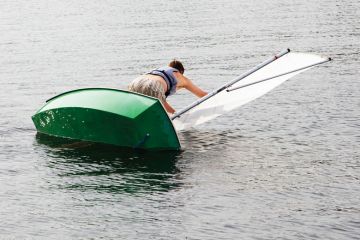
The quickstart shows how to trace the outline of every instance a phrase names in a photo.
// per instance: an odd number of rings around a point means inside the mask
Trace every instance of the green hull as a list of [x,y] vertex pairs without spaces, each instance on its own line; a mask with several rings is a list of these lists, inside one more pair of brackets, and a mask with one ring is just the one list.
[[49,99],[45,105],[32,117],[32,119],[38,132],[54,136],[92,142],[104,143],[118,146],[154,150],[179,150],[181,147],[178,137],[171,121],[159,100],[154,98],[130,92],[120,90],[99,88],[92,88],[88,89],[80,89],[64,93]]

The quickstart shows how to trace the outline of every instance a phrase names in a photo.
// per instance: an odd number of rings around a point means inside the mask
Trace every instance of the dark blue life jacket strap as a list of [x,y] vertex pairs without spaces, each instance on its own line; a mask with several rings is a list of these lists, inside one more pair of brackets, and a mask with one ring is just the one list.
[[166,90],[165,95],[166,97],[170,95],[170,92],[173,86],[171,79],[167,73],[163,70],[154,70],[149,73],[147,74],[155,75],[159,76],[159,75],[152,73],[155,72],[160,72],[165,76],[168,87],[167,92]]

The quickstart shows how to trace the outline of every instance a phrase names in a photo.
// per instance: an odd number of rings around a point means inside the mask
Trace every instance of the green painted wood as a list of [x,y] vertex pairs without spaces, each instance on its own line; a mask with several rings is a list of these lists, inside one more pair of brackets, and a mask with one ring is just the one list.
[[134,93],[121,90],[98,88],[81,89],[64,93],[54,97],[47,102],[32,118],[38,132],[54,136],[80,140],[110,144],[125,147],[139,148],[153,150],[178,150],[181,148],[180,143],[172,123],[162,105],[158,99]]

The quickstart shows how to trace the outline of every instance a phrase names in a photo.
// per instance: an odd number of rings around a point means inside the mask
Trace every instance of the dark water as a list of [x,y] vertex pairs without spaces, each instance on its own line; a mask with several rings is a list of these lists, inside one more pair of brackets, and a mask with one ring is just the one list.
[[[0,4],[0,108],[0,239],[360,239],[360,99],[359,95],[360,5],[357,0],[343,1],[203,1],[109,1],[2,0]],[[131,79],[150,69],[165,64],[175,56],[184,62],[187,75],[206,90],[212,90],[287,47],[295,51],[316,53],[333,57],[333,62],[301,74],[263,97],[230,114],[198,128],[179,134],[185,151],[152,153],[128,151],[107,146],[67,142],[37,135],[30,118],[46,99],[64,91],[85,87],[101,87],[124,88]],[[184,91],[169,100],[178,109],[193,101],[194,97]]]

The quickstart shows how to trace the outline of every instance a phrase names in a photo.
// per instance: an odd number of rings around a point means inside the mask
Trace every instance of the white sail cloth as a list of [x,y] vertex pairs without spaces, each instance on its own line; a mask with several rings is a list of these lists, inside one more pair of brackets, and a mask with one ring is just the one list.
[[[309,68],[294,72],[252,85],[232,91],[223,90],[214,96],[201,103],[172,121],[177,130],[183,130],[206,122],[233,110],[265,94],[277,86],[294,76],[308,69]],[[271,77],[275,76],[301,68],[323,61],[327,59],[317,55],[301,53],[294,53],[290,52],[236,83],[228,88],[230,89],[249,84]]]

